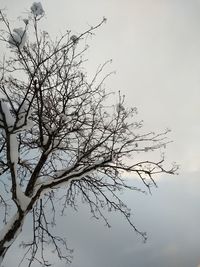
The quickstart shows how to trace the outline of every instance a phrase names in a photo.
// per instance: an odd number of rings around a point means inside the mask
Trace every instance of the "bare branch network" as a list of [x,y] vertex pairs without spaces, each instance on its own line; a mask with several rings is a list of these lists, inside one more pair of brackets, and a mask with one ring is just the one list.
[[[28,19],[20,21],[25,26],[13,29],[3,11],[0,11],[1,29],[0,39],[10,51],[10,56],[1,60],[0,71],[0,135],[0,204],[3,227],[0,233],[0,266],[6,253],[21,231],[26,216],[32,213],[32,221],[33,237],[31,241],[21,244],[28,250],[23,259],[28,259],[28,267],[36,260],[43,266],[51,266],[45,255],[45,247],[50,246],[57,254],[60,259],[70,261],[70,255],[66,240],[51,233],[51,226],[55,224],[56,214],[54,203],[56,191],[62,192],[62,213],[69,205],[76,208],[78,194],[89,205],[92,215],[97,218],[101,217],[109,224],[103,212],[104,207],[111,211],[119,211],[127,220],[136,232],[146,238],[145,233],[140,232],[130,220],[130,211],[116,193],[123,189],[141,190],[127,184],[125,178],[128,172],[139,177],[148,189],[155,184],[152,176],[162,173],[173,174],[178,167],[174,166],[167,171],[163,165],[164,158],[156,162],[146,160],[149,151],[159,150],[167,144],[166,132],[159,134],[142,132],[142,123],[135,120],[136,108],[125,108],[124,96],[119,93],[118,104],[107,106],[109,94],[104,90],[104,82],[108,75],[102,76],[107,62],[98,69],[93,79],[89,82],[83,68],[83,56],[86,48],[83,41],[105,22],[105,18],[97,25],[76,36],[69,31],[55,41],[51,40],[48,33],[39,29],[39,23],[44,15],[44,11],[40,3],[33,3]],[[137,154],[145,152],[143,161],[137,160]],[[52,207],[53,215],[51,219],[47,213],[48,206]]]

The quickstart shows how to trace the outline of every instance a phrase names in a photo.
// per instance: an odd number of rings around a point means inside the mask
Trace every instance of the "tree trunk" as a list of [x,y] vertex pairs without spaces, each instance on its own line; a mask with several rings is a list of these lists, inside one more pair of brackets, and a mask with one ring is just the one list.
[[22,229],[22,228],[24,221],[25,214],[17,212],[9,221],[0,232],[0,267],[6,254],[9,248],[18,236]]

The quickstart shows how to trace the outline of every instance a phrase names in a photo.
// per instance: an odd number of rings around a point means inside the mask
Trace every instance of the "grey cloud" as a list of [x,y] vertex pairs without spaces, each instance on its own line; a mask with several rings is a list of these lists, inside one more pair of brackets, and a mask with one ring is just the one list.
[[[198,211],[199,207],[200,197],[198,188],[200,186],[199,173],[195,173],[169,178],[165,177],[158,181],[159,189],[153,190],[153,195],[145,195],[132,192],[124,192],[123,196],[128,204],[132,209],[134,215],[133,219],[139,228],[147,231],[149,237],[146,244],[143,243],[141,238],[137,236],[124,219],[114,213],[108,214],[109,219],[112,225],[111,229],[104,227],[102,222],[93,220],[86,207],[81,204],[77,213],[69,209],[67,216],[58,219],[56,232],[57,232],[68,238],[69,246],[75,249],[73,263],[69,266],[74,267],[84,266],[91,267],[99,267],[103,266],[108,267],[119,267],[123,266],[128,267],[133,266],[142,267],[146,266],[151,267],[179,267],[197,266],[200,260],[198,249],[200,245],[200,231],[199,226],[200,216]],[[5,263],[5,267],[12,266],[15,260],[15,256],[17,252],[16,246],[9,254]],[[28,224],[21,237],[26,236],[26,232],[30,231]],[[64,264],[58,262],[55,266],[64,267]]]

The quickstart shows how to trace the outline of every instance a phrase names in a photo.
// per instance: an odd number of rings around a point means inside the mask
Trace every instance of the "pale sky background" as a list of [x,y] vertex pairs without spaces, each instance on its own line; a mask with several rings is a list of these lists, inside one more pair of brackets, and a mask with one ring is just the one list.
[[[95,25],[105,16],[108,20],[106,24],[96,31],[96,35],[89,42],[90,48],[88,54],[87,73],[94,73],[98,65],[108,59],[112,58],[113,62],[108,71],[116,70],[116,75],[112,76],[107,83],[108,89],[114,91],[120,90],[126,94],[128,105],[135,106],[139,109],[139,118],[143,119],[147,129],[156,130],[173,129],[169,137],[175,141],[167,148],[167,162],[177,161],[180,165],[179,176],[164,176],[158,182],[158,189],[153,190],[152,196],[125,192],[123,196],[132,209],[134,216],[134,220],[140,229],[147,231],[149,238],[146,244],[133,232],[123,219],[113,214],[108,216],[113,226],[110,230],[105,228],[101,222],[96,222],[90,219],[90,215],[85,207],[81,206],[78,214],[70,211],[68,216],[58,221],[58,230],[68,238],[69,246],[75,249],[73,262],[70,267],[159,267],[200,267],[200,163],[199,159],[200,143],[200,125],[199,121],[200,107],[200,0],[194,0],[55,0],[41,0],[46,13],[45,24],[50,34],[54,35],[67,29],[71,29],[75,34],[80,33],[90,25]],[[27,0],[0,0],[0,6],[8,8],[8,14],[13,20],[14,27],[16,17],[23,14],[24,10],[29,9],[33,1]],[[16,247],[10,250],[4,267],[16,266],[16,258],[19,253]],[[65,267],[64,263],[55,263],[56,267]],[[28,225],[26,225],[24,235],[28,235]]]

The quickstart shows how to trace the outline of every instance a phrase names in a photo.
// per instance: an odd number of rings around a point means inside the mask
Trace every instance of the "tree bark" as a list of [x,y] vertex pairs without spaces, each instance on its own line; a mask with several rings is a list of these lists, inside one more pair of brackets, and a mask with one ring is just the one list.
[[8,250],[12,244],[18,236],[22,229],[23,224],[24,222],[25,214],[22,212],[17,212],[4,227],[1,231],[0,234],[0,239],[1,237],[0,244],[0,267],[6,254]]

